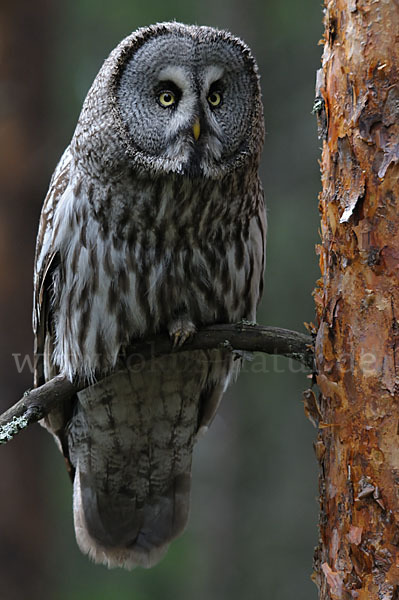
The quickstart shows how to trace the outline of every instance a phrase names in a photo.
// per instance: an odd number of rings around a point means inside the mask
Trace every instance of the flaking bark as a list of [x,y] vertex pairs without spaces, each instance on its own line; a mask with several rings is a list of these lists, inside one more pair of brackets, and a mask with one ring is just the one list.
[[399,396],[399,285],[399,3],[370,0],[326,0],[323,68],[318,72],[315,109],[318,114],[319,134],[323,139],[322,168],[322,189],[320,200],[322,242],[319,249],[322,278],[315,294],[319,323],[315,352],[321,396],[318,405],[321,426],[316,444],[316,453],[320,463],[320,541],[315,556],[315,580],[320,590],[320,599],[397,600],[399,596]]

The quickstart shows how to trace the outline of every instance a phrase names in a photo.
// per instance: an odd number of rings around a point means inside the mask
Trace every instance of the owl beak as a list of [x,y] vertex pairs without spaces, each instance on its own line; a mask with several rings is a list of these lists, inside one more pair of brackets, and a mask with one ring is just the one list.
[[199,139],[200,135],[200,122],[198,118],[197,117],[195,123],[194,121],[193,129],[193,133],[195,141],[196,141]]

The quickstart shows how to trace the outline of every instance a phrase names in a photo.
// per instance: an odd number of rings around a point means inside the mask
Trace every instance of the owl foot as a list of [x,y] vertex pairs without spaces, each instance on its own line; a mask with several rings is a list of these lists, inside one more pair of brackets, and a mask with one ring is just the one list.
[[169,327],[169,333],[171,340],[173,344],[173,348],[178,348],[182,346],[189,338],[193,336],[196,331],[195,325],[190,321],[186,319],[176,319]]

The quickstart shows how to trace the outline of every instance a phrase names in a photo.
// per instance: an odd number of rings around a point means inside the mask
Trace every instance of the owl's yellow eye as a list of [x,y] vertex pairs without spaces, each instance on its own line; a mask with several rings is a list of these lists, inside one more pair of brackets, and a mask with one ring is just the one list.
[[176,98],[172,91],[167,90],[165,91],[160,92],[158,98],[159,104],[163,107],[167,108],[172,106],[176,103]]
[[220,105],[222,101],[222,95],[221,93],[217,91],[214,91],[209,94],[208,98],[207,98],[209,103],[212,107],[216,107]]

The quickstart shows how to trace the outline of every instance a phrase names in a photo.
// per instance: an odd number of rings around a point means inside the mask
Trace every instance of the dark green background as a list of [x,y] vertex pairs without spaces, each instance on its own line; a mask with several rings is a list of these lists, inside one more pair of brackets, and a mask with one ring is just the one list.
[[[309,383],[299,365],[277,357],[257,356],[252,363],[247,363],[237,383],[227,393],[221,410],[206,437],[197,446],[194,461],[191,517],[185,534],[172,544],[162,563],[149,571],[138,569],[131,573],[92,565],[79,551],[74,540],[71,503],[71,488],[62,459],[50,437],[43,431],[29,439],[31,443],[41,436],[43,448],[42,491],[49,531],[41,583],[50,598],[65,600],[188,600],[236,600],[265,598],[279,600],[314,600],[318,594],[311,580],[313,548],[317,542],[317,468],[312,446],[316,433],[304,415],[301,394]],[[59,156],[72,136],[83,99],[104,58],[120,40],[137,27],[164,20],[212,25],[230,30],[248,43],[257,58],[261,73],[267,135],[261,171],[267,203],[269,224],[265,294],[258,316],[259,323],[303,330],[303,322],[315,319],[311,292],[319,275],[314,246],[318,239],[319,143],[312,111],[315,71],[319,67],[322,8],[315,0],[233,1],[202,0],[201,4],[184,1],[73,0],[58,3],[51,22],[52,59],[47,66],[48,87],[46,117],[51,122],[52,148],[48,162],[48,180]],[[29,504],[30,516],[35,519],[35,505]]]

